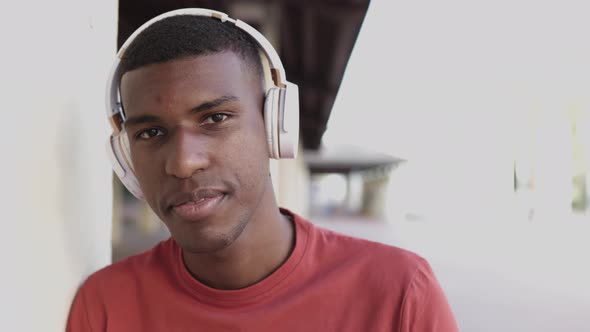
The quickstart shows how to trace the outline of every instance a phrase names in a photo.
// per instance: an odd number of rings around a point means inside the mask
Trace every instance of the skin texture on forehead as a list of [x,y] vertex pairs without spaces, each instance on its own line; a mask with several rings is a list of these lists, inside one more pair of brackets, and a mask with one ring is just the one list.
[[[292,225],[279,212],[269,174],[269,155],[266,141],[263,114],[263,96],[260,77],[235,53],[223,52],[186,58],[141,67],[126,73],[121,81],[121,92],[127,119],[125,126],[130,144],[131,156],[137,178],[148,204],[166,225],[175,241],[181,246],[187,267],[200,280],[214,287],[230,289],[244,287],[263,278],[287,258],[293,243]],[[206,214],[193,218],[187,218],[175,208],[176,203],[203,196],[216,198]],[[252,259],[251,264],[243,264]],[[268,255],[269,251],[277,254]]]

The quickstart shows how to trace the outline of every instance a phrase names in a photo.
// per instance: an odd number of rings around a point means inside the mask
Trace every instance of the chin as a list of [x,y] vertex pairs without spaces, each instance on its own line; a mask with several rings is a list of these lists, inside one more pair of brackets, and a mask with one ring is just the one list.
[[229,247],[240,237],[247,223],[246,220],[238,223],[224,227],[216,227],[212,225],[208,227],[200,227],[196,229],[184,230],[178,230],[174,231],[169,226],[169,230],[173,238],[183,250],[191,253],[200,254],[211,253],[219,251]]
[[212,239],[209,241],[204,241],[197,243],[193,241],[186,242],[184,241],[180,241],[175,238],[175,240],[184,252],[195,254],[208,254],[218,252],[230,246],[234,242],[230,239]]

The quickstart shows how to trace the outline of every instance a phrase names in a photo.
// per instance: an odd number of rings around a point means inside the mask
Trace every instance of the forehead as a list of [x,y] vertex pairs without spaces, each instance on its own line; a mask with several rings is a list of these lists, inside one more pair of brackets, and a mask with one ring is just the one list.
[[214,99],[222,95],[234,95],[241,99],[251,97],[260,97],[262,89],[262,83],[258,75],[251,68],[247,62],[233,52],[224,52],[185,58],[145,66],[125,73],[121,80],[121,95],[127,112],[137,108],[144,109],[147,103],[158,102],[164,100],[168,102],[189,97],[197,102],[201,99]]

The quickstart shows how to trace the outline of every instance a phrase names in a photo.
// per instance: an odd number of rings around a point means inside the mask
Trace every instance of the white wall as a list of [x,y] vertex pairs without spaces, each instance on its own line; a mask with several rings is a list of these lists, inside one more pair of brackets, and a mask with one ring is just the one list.
[[0,245],[0,260],[3,264],[0,279],[0,331],[63,331],[71,300],[79,284],[89,273],[110,262],[111,202],[111,172],[106,158],[104,145],[109,132],[104,109],[104,83],[115,51],[117,4],[114,0],[89,1],[59,0],[51,1],[3,2],[0,7],[3,17],[0,21],[0,38],[2,42],[0,99],[2,104],[0,187],[2,222]]
[[[444,287],[463,331],[590,331],[590,325],[590,241],[590,215],[573,216],[569,213],[571,148],[564,136],[570,128],[563,114],[573,109],[590,114],[590,20],[586,18],[590,5],[584,1],[544,1],[522,0],[478,1],[459,0],[443,1],[405,1],[373,0],[354,49],[324,139],[325,144],[357,144],[410,160],[403,168],[395,171],[389,192],[389,224],[359,226],[333,225],[340,230],[394,244],[416,251],[430,260]],[[535,200],[539,213],[532,222],[518,209],[513,191],[513,163],[518,154],[522,155],[529,151],[537,163],[538,186]],[[526,145],[529,133],[522,133],[531,112],[539,113],[538,145]]]
[[[361,145],[404,158],[429,171],[425,179],[434,183],[429,189],[434,197],[445,196],[445,205],[435,207],[444,213],[451,213],[468,203],[476,209],[505,210],[511,203],[513,160],[524,135],[519,128],[525,128],[528,113],[538,109],[545,114],[545,122],[550,123],[573,107],[590,113],[590,45],[585,32],[590,30],[590,22],[582,14],[590,9],[586,1],[544,1],[522,0],[477,2],[465,0],[439,1],[393,1],[377,0],[372,2],[347,68],[324,138],[325,145],[336,143]],[[563,157],[568,152],[556,144],[561,137],[558,129],[554,128],[540,134],[551,138],[541,143],[537,156],[539,173],[551,169],[553,174],[563,174],[570,170]],[[567,177],[552,176],[540,190],[553,209],[565,209],[562,198],[567,195]],[[363,135],[348,135],[352,129]]]

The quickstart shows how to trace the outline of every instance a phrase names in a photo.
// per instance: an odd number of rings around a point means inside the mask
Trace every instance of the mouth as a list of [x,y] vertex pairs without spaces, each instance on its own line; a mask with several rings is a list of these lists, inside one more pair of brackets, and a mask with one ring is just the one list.
[[193,222],[202,220],[213,214],[218,206],[226,196],[223,192],[215,190],[200,190],[192,193],[181,195],[171,205],[171,212],[181,219]]

